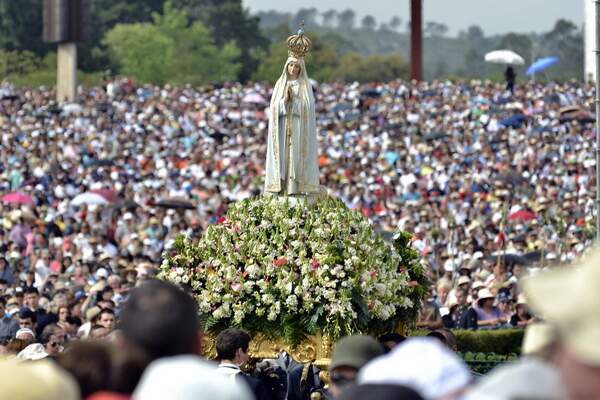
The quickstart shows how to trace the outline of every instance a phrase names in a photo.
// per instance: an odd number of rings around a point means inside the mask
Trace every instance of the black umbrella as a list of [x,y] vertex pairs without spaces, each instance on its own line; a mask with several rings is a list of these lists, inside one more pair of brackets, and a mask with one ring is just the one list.
[[540,261],[542,256],[540,251],[533,251],[523,255],[523,257],[529,261],[530,262],[535,262]]
[[184,209],[195,209],[194,204],[190,201],[186,199],[180,198],[171,198],[167,199],[162,199],[152,205],[163,208]]
[[336,113],[339,112],[353,109],[353,107],[351,104],[345,103],[338,103],[340,104],[336,104],[333,108],[332,106],[332,111]]
[[375,89],[368,89],[361,92],[361,95],[365,97],[369,97],[376,98],[381,96],[381,93]]
[[92,160],[89,165],[92,166],[111,166],[115,164],[114,160],[110,159],[95,159],[97,160]]
[[448,134],[441,132],[433,132],[424,136],[424,139],[428,141],[436,140],[445,138],[449,136]]
[[[504,264],[511,265],[525,265],[523,266],[529,265],[530,261],[522,255],[513,253],[507,253],[500,256],[500,260],[502,260]],[[498,260],[498,254],[492,254],[494,255],[487,256],[486,259],[494,262]]]
[[131,210],[136,208],[139,207],[139,204],[132,200],[128,199],[119,199],[112,204],[111,207],[115,209],[124,209]]
[[341,121],[352,121],[360,118],[360,112],[351,112],[353,113],[348,113],[344,115],[341,119],[343,120]]
[[521,174],[516,171],[506,171],[508,172],[501,173],[495,176],[494,180],[496,180],[501,181],[505,183],[514,185],[522,183],[525,181]]

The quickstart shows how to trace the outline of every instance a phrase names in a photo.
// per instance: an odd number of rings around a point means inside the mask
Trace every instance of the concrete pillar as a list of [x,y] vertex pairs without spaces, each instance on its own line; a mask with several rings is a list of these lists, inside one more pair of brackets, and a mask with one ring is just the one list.
[[58,45],[57,64],[57,89],[56,87],[57,102],[61,103],[68,102],[73,102],[76,100],[77,80],[77,48],[75,43],[62,43]]
[[596,43],[596,35],[595,6],[594,0],[584,0],[584,78],[586,81],[595,80],[596,76],[596,57],[595,53]]
[[423,77],[422,34],[422,0],[411,0],[411,75],[411,79],[421,81]]

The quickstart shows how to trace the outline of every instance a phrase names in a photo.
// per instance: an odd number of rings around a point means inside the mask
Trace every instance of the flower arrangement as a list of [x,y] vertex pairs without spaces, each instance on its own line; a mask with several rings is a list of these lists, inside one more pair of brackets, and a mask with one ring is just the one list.
[[420,303],[426,292],[424,272],[418,261],[418,254],[409,246],[410,235],[398,232],[392,246],[374,232],[368,220],[359,213],[348,209],[343,202],[329,197],[317,200],[313,205],[300,199],[295,205],[276,197],[258,197],[231,204],[226,215],[208,229],[196,244],[180,236],[169,253],[165,253],[159,277],[189,288],[197,300],[206,330],[213,333],[233,325],[296,345],[307,336],[322,333],[333,339],[356,332],[378,333],[395,329],[401,321],[405,324],[414,321]]

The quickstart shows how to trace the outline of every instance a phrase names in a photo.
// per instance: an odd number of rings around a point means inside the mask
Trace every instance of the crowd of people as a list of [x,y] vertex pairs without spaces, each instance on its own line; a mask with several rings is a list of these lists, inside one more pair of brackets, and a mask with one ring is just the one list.
[[[209,361],[201,357],[203,338],[195,299],[182,289],[164,281],[150,279],[132,290],[119,313],[116,329],[103,326],[109,333],[86,341],[70,337],[68,329],[58,323],[46,325],[39,336],[35,335],[35,323],[29,328],[20,328],[17,334],[26,347],[13,358],[0,358],[0,373],[4,381],[0,388],[0,397],[37,400],[118,400],[191,399],[234,400],[384,399],[397,400],[507,400],[518,399],[585,400],[597,399],[600,392],[600,350],[597,334],[599,327],[597,293],[600,288],[600,251],[574,269],[562,269],[525,280],[525,291],[530,297],[535,309],[546,321],[529,326],[523,345],[523,358],[511,364],[499,367],[484,377],[475,376],[457,354],[459,344],[451,330],[441,329],[424,336],[406,338],[393,332],[377,339],[362,334],[342,338],[335,343],[331,359],[327,387],[313,364],[297,364],[285,353],[257,364],[253,374],[248,366],[251,337],[247,332],[236,328],[225,329],[216,336],[216,359]],[[561,290],[566,296],[555,296],[556,290]],[[19,315],[19,324],[23,326],[24,315]]]
[[[587,248],[593,235],[595,167],[593,120],[587,111],[593,106],[593,87],[579,83],[515,85],[512,92],[488,82],[437,82],[413,84],[399,81],[367,85],[320,84],[315,85],[321,181],[330,193],[369,218],[375,229],[384,233],[400,229],[411,232],[431,276],[435,326],[454,309],[478,304],[477,289],[489,288],[501,311],[492,313],[499,325],[509,324],[518,307],[518,290],[511,289],[522,275],[553,264],[571,262]],[[11,290],[4,294],[15,298],[17,288],[37,287],[44,301],[56,286],[86,301],[84,312],[95,304],[99,291],[114,289],[103,296],[119,303],[127,289],[154,273],[164,250],[168,250],[179,233],[195,238],[222,215],[230,202],[261,194],[264,176],[269,86],[260,84],[232,84],[211,88],[135,86],[129,79],[114,79],[102,87],[79,91],[79,104],[56,105],[52,90],[16,90],[5,84],[0,88],[0,192],[2,196],[0,215],[0,284]],[[455,316],[446,317],[445,325],[475,326]],[[456,296],[459,277],[467,293]]]
[[[82,338],[116,340],[115,321],[123,321],[124,304],[131,290],[151,280],[160,265],[162,252],[170,250],[178,233],[195,238],[225,213],[228,203],[262,194],[270,86],[261,84],[230,84],[207,88],[137,86],[128,79],[113,79],[103,87],[79,90],[79,103],[56,105],[52,89],[18,90],[5,83],[0,88],[0,341],[2,352],[32,360],[58,355],[69,341]],[[321,184],[334,196],[365,215],[382,235],[399,229],[411,232],[432,284],[417,325],[432,330],[443,328],[489,329],[526,326],[538,320],[529,312],[528,300],[522,292],[521,279],[556,264],[571,263],[586,251],[593,240],[595,167],[593,119],[588,115],[594,100],[593,86],[580,83],[514,85],[512,92],[488,81],[411,83],[398,81],[373,84],[315,84]],[[142,361],[134,357],[120,362],[137,364]]]

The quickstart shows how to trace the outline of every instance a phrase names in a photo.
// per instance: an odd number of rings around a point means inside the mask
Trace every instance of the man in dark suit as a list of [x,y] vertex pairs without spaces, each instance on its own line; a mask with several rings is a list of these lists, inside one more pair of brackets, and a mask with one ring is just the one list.
[[267,400],[268,396],[266,388],[263,382],[258,379],[244,373],[241,369],[247,362],[249,358],[248,353],[250,337],[245,331],[239,329],[231,328],[223,331],[218,334],[216,338],[216,343],[217,357],[219,361],[218,371],[224,375],[228,376],[232,381],[241,380],[250,388],[257,400]]
[[40,335],[46,326],[54,323],[58,322],[57,314],[45,312],[47,311],[39,306],[39,300],[40,296],[38,290],[33,287],[29,287],[25,289],[24,305],[25,305],[24,309],[28,309],[33,312],[36,316],[36,335]]

